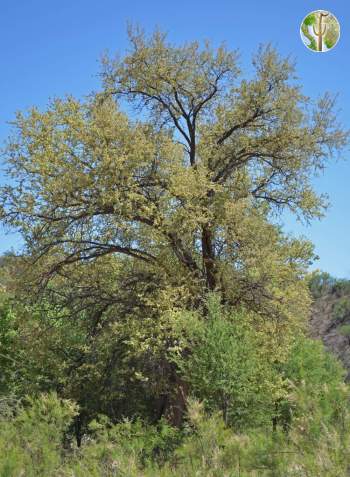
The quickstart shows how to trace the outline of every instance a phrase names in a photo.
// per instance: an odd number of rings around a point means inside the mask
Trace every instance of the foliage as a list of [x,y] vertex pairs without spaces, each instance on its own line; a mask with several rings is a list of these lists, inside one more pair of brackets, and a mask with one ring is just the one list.
[[[42,285],[58,276],[68,276],[72,268],[109,255],[120,256],[142,270],[147,277],[152,272],[162,286],[184,287],[182,301],[196,304],[207,291],[218,289],[226,300],[266,309],[266,314],[285,314],[298,304],[295,298],[303,293],[297,278],[303,275],[313,255],[311,245],[301,240],[291,240],[268,221],[272,216],[286,209],[307,220],[321,215],[326,202],[324,197],[318,197],[311,187],[310,177],[322,168],[329,155],[338,153],[347,142],[347,134],[337,123],[334,113],[334,100],[328,95],[315,102],[304,96],[294,81],[294,66],[269,46],[260,50],[252,60],[256,75],[249,80],[239,78],[237,53],[196,43],[178,47],[170,44],[162,33],[157,32],[148,39],[141,31],[130,31],[131,52],[120,60],[104,58],[102,91],[83,102],[70,97],[52,101],[45,113],[34,108],[26,114],[18,113],[14,126],[15,130],[5,153],[12,182],[2,189],[2,216],[5,223],[18,229],[25,237],[30,258],[36,263],[34,278]],[[125,100],[144,111],[143,116],[126,115],[121,108]],[[285,307],[280,306],[280,296],[285,296]],[[303,314],[304,296],[298,314]]]
[[[70,96],[52,100],[45,112],[34,107],[28,113],[18,113],[5,153],[10,182],[0,189],[2,223],[21,231],[26,244],[25,254],[15,263],[22,272],[5,281],[16,300],[26,305],[19,312],[18,321],[25,321],[19,338],[31,364],[23,372],[33,392],[56,390],[80,403],[80,425],[86,428],[87,422],[101,412],[116,420],[137,415],[155,419],[178,409],[182,385],[169,353],[181,341],[182,331],[176,323],[182,313],[202,313],[208,292],[218,292],[226,306],[245,311],[272,334],[287,343],[291,334],[302,327],[311,303],[303,278],[314,255],[311,243],[285,235],[273,219],[286,208],[305,220],[320,216],[327,202],[313,191],[309,177],[321,170],[329,156],[338,154],[347,143],[348,134],[338,125],[334,113],[334,100],[329,94],[315,102],[304,96],[294,80],[294,65],[269,46],[260,49],[252,60],[255,73],[249,80],[240,78],[237,52],[195,43],[173,46],[160,31],[147,38],[140,30],[129,30],[131,50],[121,59],[104,58],[102,67],[103,89],[82,102]],[[183,335],[190,338],[191,329]]]
[[309,15],[305,18],[303,23],[308,26],[313,25],[316,21],[315,15],[311,14]]
[[311,273],[308,279],[308,284],[312,295],[315,299],[321,297],[321,296],[331,292],[336,283],[336,279],[326,272],[314,271],[316,272]]
[[344,336],[350,336],[350,324],[344,324],[346,325],[342,325],[339,329],[340,334]]
[[[0,474],[7,477],[30,476],[224,476],[345,476],[347,471],[349,389],[343,382],[343,371],[318,343],[304,337],[311,299],[305,278],[314,255],[312,243],[285,235],[275,219],[285,209],[308,221],[321,215],[327,202],[312,189],[310,177],[347,144],[348,134],[337,123],[330,94],[315,102],[303,95],[294,78],[294,66],[270,47],[261,48],[253,59],[255,74],[249,80],[240,78],[237,52],[195,43],[173,46],[160,31],[148,38],[139,30],[130,30],[131,50],[121,59],[104,58],[102,90],[82,102],[71,97],[53,100],[44,112],[35,108],[18,114],[5,153],[10,181],[1,190],[1,222],[20,231],[27,246],[21,255],[10,254],[0,261],[0,282],[3,294],[0,311]],[[344,298],[349,285],[316,273],[308,278],[313,296],[334,291]]]
[[11,393],[15,378],[17,362],[16,361],[16,344],[15,346],[17,331],[14,322],[14,315],[10,307],[5,303],[0,305],[0,367],[1,371],[0,378],[0,396],[6,395]]
[[58,400],[56,394],[47,394],[37,398],[33,397],[28,399],[25,406],[17,410],[12,419],[6,418],[1,419],[0,443],[0,475],[6,477],[13,477],[21,475],[32,476],[54,476],[62,462],[61,457],[64,434],[77,411],[76,407],[72,402]]
[[310,42],[308,46],[311,50],[317,51],[317,46],[315,38],[311,35],[309,31],[308,26],[314,24],[315,20],[315,18],[313,15],[309,15],[304,21],[301,26],[301,30],[303,34],[309,41]]
[[165,477],[196,476],[218,477],[224,475],[238,475],[246,477],[291,477],[296,475],[312,477],[327,475],[334,477],[345,477],[348,471],[347,448],[349,444],[349,416],[346,403],[350,392],[337,383],[341,395],[342,411],[333,422],[324,421],[322,410],[313,404],[303,391],[297,402],[302,412],[290,428],[288,435],[280,430],[270,433],[257,429],[243,434],[226,427],[220,413],[206,414],[202,403],[192,400],[188,413],[188,428],[184,434],[162,423],[157,427],[142,425],[140,421],[121,423],[113,427],[104,418],[91,424],[92,435],[79,450],[60,447],[65,431],[76,410],[72,403],[59,401],[54,395],[45,395],[21,408],[15,417],[2,422],[0,430],[0,463],[1,475],[8,477],[23,475],[43,477],[58,476],[62,477],[90,475],[98,477],[102,475],[108,476],[149,477],[156,475]]
[[332,318],[339,324],[344,324],[346,327],[346,321],[350,316],[350,281],[345,279],[337,279],[325,272],[316,271],[310,274],[308,278],[308,283],[311,294],[315,300],[319,299],[328,300],[332,303]]
[[350,299],[347,297],[341,297],[335,304],[333,308],[333,313],[332,313],[335,320],[340,323],[344,321],[345,319],[350,317]]
[[296,384],[307,383],[317,392],[316,387],[325,384],[331,387],[337,383],[342,381],[344,377],[344,371],[339,363],[330,353],[326,352],[323,344],[319,341],[301,336],[296,340],[290,352],[288,359],[283,366],[283,371],[285,375],[289,380],[293,380]]
[[325,37],[324,41],[327,48],[331,48],[337,43],[340,34],[338,21],[332,16],[328,19],[327,24],[327,28]]
[[330,353],[326,352],[321,342],[304,337],[300,337],[295,343],[291,350],[288,360],[283,365],[281,370],[289,385],[289,397],[282,404],[282,410],[289,420],[288,425],[301,419],[305,416],[305,409],[314,409],[317,414],[309,428],[310,438],[312,433],[321,434],[323,425],[332,426],[341,424],[341,420],[347,408],[347,397],[348,389],[343,384],[345,377],[345,372],[341,365]]
[[212,295],[208,305],[208,315],[192,336],[193,343],[191,347],[190,355],[175,359],[193,395],[206,403],[206,408],[212,412],[219,410],[223,412],[224,421],[235,428],[240,430],[251,427],[271,425],[275,410],[275,402],[283,391],[283,382],[274,369],[274,361],[283,360],[283,355],[278,353],[280,349],[277,345],[275,350],[268,355],[267,349],[271,347],[273,340],[266,332],[256,330],[256,325],[251,316],[243,312],[231,313],[222,309],[216,297]]
[[330,49],[335,45],[335,41],[333,39],[325,38],[325,44],[328,49]]

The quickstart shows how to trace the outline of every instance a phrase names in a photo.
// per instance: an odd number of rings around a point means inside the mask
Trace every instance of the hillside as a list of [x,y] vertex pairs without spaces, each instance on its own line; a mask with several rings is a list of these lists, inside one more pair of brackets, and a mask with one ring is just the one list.
[[320,273],[314,275],[310,283],[310,287],[314,300],[311,318],[311,335],[315,338],[322,339],[327,348],[331,351],[341,360],[348,372],[347,378],[350,379],[350,280],[339,280],[332,278],[328,273]]

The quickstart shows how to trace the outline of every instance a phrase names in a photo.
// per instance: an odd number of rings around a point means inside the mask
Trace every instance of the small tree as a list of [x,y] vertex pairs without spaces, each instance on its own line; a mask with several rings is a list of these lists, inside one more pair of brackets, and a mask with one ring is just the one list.
[[174,358],[179,367],[184,379],[188,383],[190,392],[194,397],[205,402],[207,409],[213,412],[219,410],[223,413],[224,422],[240,430],[251,427],[272,427],[272,421],[275,414],[275,402],[283,392],[283,380],[274,367],[274,362],[284,358],[276,349],[269,354],[267,350],[272,344],[267,333],[257,332],[252,323],[254,319],[245,312],[231,312],[222,308],[218,301],[218,297],[213,296],[209,299],[208,308],[208,319],[198,326],[192,337],[193,341],[190,356],[186,357]]

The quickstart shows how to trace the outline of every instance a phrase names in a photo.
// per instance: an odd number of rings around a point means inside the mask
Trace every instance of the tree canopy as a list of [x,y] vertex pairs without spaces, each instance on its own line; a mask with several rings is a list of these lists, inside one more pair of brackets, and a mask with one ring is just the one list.
[[88,263],[107,255],[126,257],[138,268],[156,275],[158,280],[176,287],[186,287],[186,294],[199,296],[209,290],[218,290],[228,302],[259,302],[275,298],[281,272],[299,275],[312,256],[311,247],[305,242],[287,239],[269,220],[271,215],[287,209],[307,220],[320,216],[326,199],[317,195],[311,186],[311,177],[325,166],[326,162],[346,144],[348,134],[338,125],[334,112],[334,99],[327,94],[316,102],[303,95],[294,78],[294,67],[289,59],[280,57],[272,47],[261,48],[253,59],[255,73],[251,78],[242,79],[238,64],[238,53],[223,46],[216,49],[196,42],[178,46],[172,45],[160,31],[148,38],[138,29],[129,31],[131,49],[122,59],[103,58],[103,89],[82,101],[71,97],[54,100],[44,112],[34,108],[26,114],[19,113],[14,124],[15,132],[8,145],[5,155],[13,182],[2,190],[2,215],[5,222],[19,229],[25,237],[29,255],[41,266],[41,279],[44,283],[78,263]]

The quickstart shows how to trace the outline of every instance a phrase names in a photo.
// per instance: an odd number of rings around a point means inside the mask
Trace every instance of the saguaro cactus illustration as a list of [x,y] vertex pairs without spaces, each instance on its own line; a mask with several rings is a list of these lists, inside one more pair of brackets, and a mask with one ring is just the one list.
[[318,21],[318,30],[317,32],[314,24],[313,27],[313,31],[314,33],[318,38],[317,50],[322,52],[323,42],[323,38],[325,34],[327,29],[327,25],[323,23],[323,18],[328,16],[329,14],[330,13],[319,12]]
[[332,49],[338,42],[340,35],[340,26],[336,17],[329,12],[324,10],[318,10],[309,13],[303,20],[300,27],[301,38],[304,44],[311,50],[320,52]]

